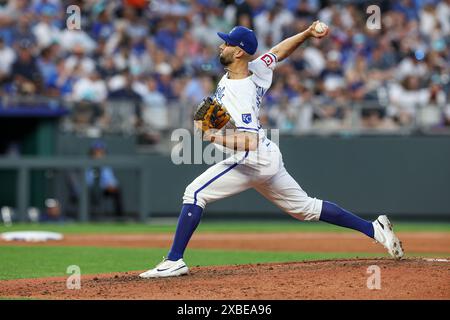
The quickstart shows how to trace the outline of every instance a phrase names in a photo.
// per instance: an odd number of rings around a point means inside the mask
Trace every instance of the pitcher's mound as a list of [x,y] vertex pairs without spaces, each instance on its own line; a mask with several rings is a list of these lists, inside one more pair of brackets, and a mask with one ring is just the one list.
[[138,277],[139,271],[113,274],[89,275],[81,276],[81,290],[69,290],[66,286],[66,278],[53,278],[27,279],[0,281],[0,297],[14,297],[56,299],[169,299],[173,300],[196,299],[262,299],[281,299],[285,300],[310,299],[450,299],[450,262],[445,259],[428,259],[417,258],[398,261],[386,259],[349,259],[243,265],[201,267],[191,266],[190,275],[176,278],[142,279]]

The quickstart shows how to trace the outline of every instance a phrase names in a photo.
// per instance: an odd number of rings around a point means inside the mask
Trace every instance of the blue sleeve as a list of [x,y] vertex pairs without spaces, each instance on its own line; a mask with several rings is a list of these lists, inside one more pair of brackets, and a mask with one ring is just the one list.
[[118,183],[118,182],[111,167],[103,167],[101,171],[100,184],[100,185],[102,188],[113,187],[117,187]]
[[92,169],[87,169],[85,173],[85,176],[86,182],[88,186],[92,186],[94,181],[94,174]]

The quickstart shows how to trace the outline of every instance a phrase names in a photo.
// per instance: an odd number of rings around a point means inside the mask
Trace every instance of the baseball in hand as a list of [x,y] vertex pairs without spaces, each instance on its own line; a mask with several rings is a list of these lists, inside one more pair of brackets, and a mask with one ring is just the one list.
[[315,25],[315,30],[317,33],[321,33],[325,32],[326,28],[328,28],[326,24],[321,22],[320,22]]

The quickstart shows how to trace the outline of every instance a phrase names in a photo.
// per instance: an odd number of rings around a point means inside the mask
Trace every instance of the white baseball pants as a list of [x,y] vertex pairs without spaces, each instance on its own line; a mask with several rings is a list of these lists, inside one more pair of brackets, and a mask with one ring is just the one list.
[[322,200],[309,197],[307,194],[286,170],[283,163],[281,152],[275,143],[266,140],[269,144],[260,146],[258,151],[246,152],[240,152],[212,166],[199,176],[186,188],[183,199],[183,204],[195,204],[203,208],[209,203],[239,193],[248,189],[253,188],[284,211],[299,220],[315,221],[319,219],[322,208]]

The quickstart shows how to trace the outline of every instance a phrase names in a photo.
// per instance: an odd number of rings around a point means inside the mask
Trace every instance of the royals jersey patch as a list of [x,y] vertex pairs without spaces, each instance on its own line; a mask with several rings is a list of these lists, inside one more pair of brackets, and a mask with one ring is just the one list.
[[250,124],[248,123],[252,122],[252,115],[249,113],[245,113],[247,114],[242,114],[242,121],[247,124]]

